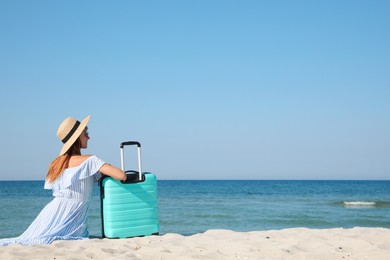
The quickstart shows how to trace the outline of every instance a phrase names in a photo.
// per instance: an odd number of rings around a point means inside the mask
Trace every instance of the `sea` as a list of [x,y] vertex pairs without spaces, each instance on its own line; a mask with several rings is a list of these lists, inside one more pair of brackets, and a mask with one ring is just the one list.
[[[319,229],[332,228],[375,227],[390,228],[390,181],[349,181],[286,180],[158,180],[158,199],[160,230],[160,234],[175,233],[186,235],[204,232],[210,229],[227,229],[242,232],[264,230],[275,230],[300,227]],[[0,181],[0,238],[15,237],[20,235],[31,223],[41,210],[52,198],[51,191],[43,189],[44,181]],[[96,184],[90,205],[88,222],[90,237],[101,237],[101,220],[99,188]]]

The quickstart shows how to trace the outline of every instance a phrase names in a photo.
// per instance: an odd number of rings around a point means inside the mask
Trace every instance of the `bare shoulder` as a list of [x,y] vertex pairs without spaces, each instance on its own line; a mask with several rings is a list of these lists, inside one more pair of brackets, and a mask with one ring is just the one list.
[[70,168],[79,166],[80,165],[86,160],[92,156],[93,155],[87,154],[89,155],[75,155],[70,157],[69,163],[68,167]]

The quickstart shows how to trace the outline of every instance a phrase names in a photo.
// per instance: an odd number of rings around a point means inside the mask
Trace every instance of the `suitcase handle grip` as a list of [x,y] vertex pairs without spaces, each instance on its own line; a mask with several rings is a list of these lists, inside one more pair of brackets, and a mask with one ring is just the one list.
[[119,181],[123,184],[131,184],[139,182],[141,182],[145,181],[145,175],[142,175],[142,179],[139,179],[139,174],[138,172],[133,170],[130,170],[125,172],[127,176],[127,179],[123,181]]
[[141,144],[139,142],[135,141],[126,141],[128,142],[123,142],[120,144],[120,148],[122,148],[127,145],[138,145],[136,146],[141,147]]
[[120,144],[121,156],[121,168],[125,173],[124,156],[124,146],[127,145],[137,145],[138,147],[138,158],[139,180],[142,181],[142,172],[141,155],[141,145],[139,142],[135,141],[126,141],[128,142],[123,142]]

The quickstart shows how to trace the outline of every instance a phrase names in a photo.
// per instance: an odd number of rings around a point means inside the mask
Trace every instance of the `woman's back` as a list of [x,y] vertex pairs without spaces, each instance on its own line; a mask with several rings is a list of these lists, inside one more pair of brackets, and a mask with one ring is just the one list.
[[53,189],[53,196],[57,198],[63,198],[72,199],[80,201],[87,201],[90,199],[94,184],[101,176],[100,172],[98,172],[99,169],[105,162],[95,156],[72,156],[73,159],[70,161],[69,166],[61,175],[58,179],[56,179],[53,183],[45,182],[45,189]]

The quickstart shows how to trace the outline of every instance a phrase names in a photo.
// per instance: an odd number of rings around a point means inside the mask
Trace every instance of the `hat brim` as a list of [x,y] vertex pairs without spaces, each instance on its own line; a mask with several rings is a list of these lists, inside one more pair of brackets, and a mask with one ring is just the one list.
[[87,125],[90,119],[90,115],[89,115],[83,120],[82,120],[80,124],[74,133],[69,139],[63,146],[59,155],[60,156],[66,153],[69,149],[76,141],[79,137]]

